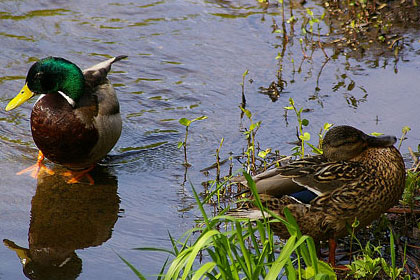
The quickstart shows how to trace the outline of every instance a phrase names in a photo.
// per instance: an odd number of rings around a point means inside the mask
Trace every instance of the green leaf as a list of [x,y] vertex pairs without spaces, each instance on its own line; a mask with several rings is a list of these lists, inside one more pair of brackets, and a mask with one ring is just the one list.
[[326,123],[325,123],[323,127],[323,128],[325,131],[332,127],[333,125],[334,124]]
[[264,159],[271,151],[271,149],[269,148],[263,151],[260,151],[258,154],[258,156]]
[[178,141],[177,148],[180,149],[184,144],[184,142],[180,141],[179,143]]
[[390,231],[390,245],[391,261],[392,267],[395,271],[396,265],[396,259],[395,244],[394,237],[392,229]]
[[407,133],[411,130],[411,128],[407,126],[404,126],[402,129],[402,133],[406,134]]
[[249,72],[248,69],[246,70],[245,71],[242,75],[243,79],[244,78],[248,75]]
[[299,138],[304,141],[309,141],[310,139],[310,134],[307,132],[305,132],[304,135],[299,135]]
[[256,122],[258,123],[252,123],[249,128],[250,131],[252,131],[260,126],[261,122]]
[[291,17],[287,20],[288,25],[289,24],[292,22],[294,22],[295,18],[295,16],[293,16]]
[[294,106],[294,102],[293,98],[290,97],[289,100],[289,104],[293,106]]
[[284,107],[284,109],[288,110],[292,110],[295,109],[291,106],[286,106],[288,107]]
[[201,116],[190,121],[192,122],[206,119],[209,117],[202,115],[204,116]]
[[337,279],[337,276],[335,272],[331,266],[325,262],[323,261],[319,261],[318,266],[319,264],[319,269],[320,273],[326,274],[328,275],[328,279]]
[[306,144],[311,147],[314,153],[319,154],[319,155],[323,154],[323,150],[320,149],[309,143]]
[[148,251],[161,252],[165,252],[174,256],[175,256],[175,253],[172,251],[167,249],[161,248],[145,247],[140,247],[138,248],[133,248],[133,250]]
[[252,113],[248,110],[242,107],[239,108],[244,112],[246,116],[250,119],[252,118]]
[[360,221],[356,218],[355,219],[351,226],[352,228],[356,228],[360,225]]
[[295,244],[296,240],[296,235],[292,235],[287,241],[285,245],[283,247],[281,251],[279,256],[273,264],[269,272],[265,278],[266,279],[277,279],[277,277],[287,262],[288,261],[290,261],[290,256],[293,252],[293,248]]
[[195,272],[193,278],[192,276],[192,280],[198,280],[206,273],[211,271],[216,265],[216,263],[214,262],[209,262],[207,263],[206,263],[202,266]]
[[384,135],[384,133],[374,132],[372,132],[371,135],[374,136],[379,136]]
[[188,127],[191,123],[191,120],[190,120],[186,118],[181,118],[180,120],[179,118],[179,122],[180,124]]

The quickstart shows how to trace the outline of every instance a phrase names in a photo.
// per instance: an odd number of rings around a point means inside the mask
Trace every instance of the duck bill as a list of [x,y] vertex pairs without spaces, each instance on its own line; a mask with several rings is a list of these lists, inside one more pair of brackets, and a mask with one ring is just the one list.
[[29,262],[31,261],[31,258],[29,256],[29,249],[26,249],[15,244],[14,242],[7,239],[4,239],[3,242],[5,246],[16,253],[19,258],[21,262],[24,266]]
[[397,140],[398,139],[394,136],[382,135],[384,136],[379,136],[375,137],[373,136],[369,136],[368,141],[368,145],[372,147],[387,147],[391,146],[395,144]]
[[7,111],[14,109],[19,106],[25,102],[33,96],[34,96],[34,94],[28,87],[26,83],[25,85],[19,93],[10,101],[5,109]]

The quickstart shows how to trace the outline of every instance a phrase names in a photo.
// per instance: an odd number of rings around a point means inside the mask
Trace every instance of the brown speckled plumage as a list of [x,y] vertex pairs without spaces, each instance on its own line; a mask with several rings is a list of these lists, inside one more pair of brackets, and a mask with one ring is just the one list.
[[[268,175],[258,175],[254,178],[261,198],[266,207],[282,216],[284,207],[288,207],[296,219],[302,233],[312,236],[316,240],[324,240],[341,237],[348,233],[345,225],[351,225],[357,217],[361,227],[368,225],[388,209],[395,205],[403,193],[405,182],[405,168],[403,160],[398,150],[394,147],[395,137],[384,137],[378,138],[369,136],[354,128],[347,126],[339,126],[332,129],[326,136],[327,143],[324,142],[324,154],[333,156],[334,160],[325,156],[318,156],[306,158],[268,172]],[[297,191],[306,188],[317,192],[318,196],[308,204],[302,203],[286,195],[294,192],[290,189],[294,183]],[[282,223],[272,223],[274,232],[284,238],[288,238],[288,232]],[[242,210],[237,213],[232,212],[234,216],[247,217],[247,212]],[[340,155],[340,149],[348,149]],[[271,179],[268,183],[262,182]]]

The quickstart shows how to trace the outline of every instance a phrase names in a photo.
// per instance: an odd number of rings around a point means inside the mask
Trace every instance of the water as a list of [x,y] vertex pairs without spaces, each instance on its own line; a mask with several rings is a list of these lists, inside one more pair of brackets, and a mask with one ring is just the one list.
[[[403,125],[412,128],[401,149],[405,154],[408,146],[416,148],[420,140],[417,114],[420,98],[418,94],[419,42],[414,40],[404,50],[404,58],[396,63],[393,57],[367,55],[360,59],[340,55],[323,66],[325,58],[321,51],[314,52],[312,60],[303,60],[298,38],[290,38],[283,60],[283,77],[288,85],[275,103],[259,92],[259,87],[268,87],[276,78],[279,62],[275,58],[282,48],[282,41],[277,33],[272,33],[272,19],[281,22],[279,10],[273,6],[266,9],[253,0],[231,1],[174,0],[118,1],[2,1],[0,5],[0,37],[2,48],[0,52],[0,101],[3,108],[22,86],[28,69],[35,60],[52,55],[67,58],[83,68],[101,61],[109,56],[126,54],[129,58],[114,65],[110,78],[119,95],[123,120],[123,130],[121,138],[104,165],[93,174],[97,185],[68,185],[59,177],[42,177],[36,180],[27,175],[17,176],[16,172],[34,163],[37,151],[30,134],[29,119],[32,104],[28,103],[10,113],[0,109],[0,194],[0,236],[23,248],[30,248],[41,263],[46,257],[39,248],[54,247],[49,256],[69,258],[67,276],[80,279],[133,279],[134,275],[116,255],[120,254],[146,275],[157,274],[167,256],[162,253],[150,253],[131,250],[137,247],[170,247],[168,231],[176,238],[192,227],[199,214],[194,201],[189,183],[184,183],[183,153],[176,146],[184,138],[184,127],[177,122],[182,116],[190,119],[205,115],[208,119],[193,123],[189,132],[188,159],[192,165],[186,177],[201,191],[201,182],[208,179],[199,171],[215,162],[214,153],[223,137],[222,158],[241,153],[246,144],[241,130],[250,124],[241,118],[240,112],[242,72],[250,70],[245,82],[247,105],[255,121],[263,121],[257,137],[260,147],[278,149],[283,154],[290,154],[291,146],[287,143],[295,140],[296,119],[290,112],[286,122],[283,107],[288,105],[288,98],[293,97],[297,105],[311,110],[303,115],[311,121],[307,129],[314,137],[325,122],[353,125],[367,132],[380,132],[400,136]],[[0,279],[25,279],[21,264],[15,252],[0,245]],[[418,38],[418,30],[409,30],[407,38]],[[302,7],[294,10],[298,17],[306,13]],[[320,9],[314,2],[305,6]],[[330,56],[334,51],[326,48]]]

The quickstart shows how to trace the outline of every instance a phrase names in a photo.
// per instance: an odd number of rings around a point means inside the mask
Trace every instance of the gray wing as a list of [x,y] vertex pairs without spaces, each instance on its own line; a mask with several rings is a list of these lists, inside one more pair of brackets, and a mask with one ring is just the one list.
[[122,55],[107,60],[93,66],[87,69],[83,70],[83,74],[87,85],[92,89],[93,89],[97,86],[106,81],[107,74],[109,73],[112,64],[127,57],[126,55]]

